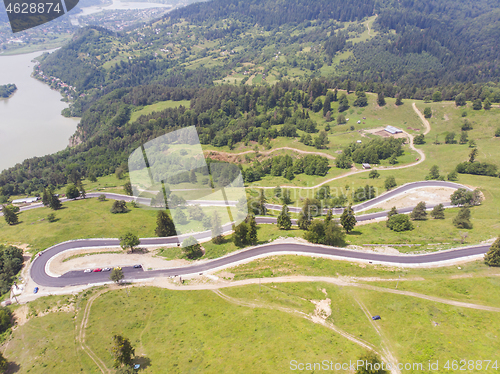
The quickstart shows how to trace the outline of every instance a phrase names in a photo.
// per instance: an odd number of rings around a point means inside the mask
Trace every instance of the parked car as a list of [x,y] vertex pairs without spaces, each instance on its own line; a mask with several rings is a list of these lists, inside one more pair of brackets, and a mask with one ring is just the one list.
[[35,294],[39,291],[39,287],[35,287],[33,293]]
[[103,270],[101,268],[97,268],[92,271],[94,272],[100,272]]
[[372,317],[372,320],[381,320],[381,317],[378,315],[376,315]]
[[102,271],[111,271],[111,268],[103,268]]
[[118,270],[122,270],[122,268],[120,267],[115,267],[114,269]]
[[89,273],[93,271],[91,269],[87,269],[83,271],[85,272],[83,273]]
[[133,266],[135,267],[133,268],[140,268],[143,266],[139,264],[137,264]]

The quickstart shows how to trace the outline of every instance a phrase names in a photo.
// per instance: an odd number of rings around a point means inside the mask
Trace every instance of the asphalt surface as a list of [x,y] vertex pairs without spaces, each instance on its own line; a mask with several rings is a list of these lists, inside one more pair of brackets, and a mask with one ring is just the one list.
[[[201,273],[230,265],[260,256],[275,253],[300,253],[335,256],[347,259],[371,261],[375,263],[400,264],[425,264],[456,259],[486,253],[491,245],[481,245],[422,255],[389,255],[352,251],[341,248],[302,244],[267,244],[201,264],[163,270],[145,271],[141,268],[122,267],[124,274],[125,280],[144,279],[157,277],[178,276]],[[109,272],[84,273],[83,271],[74,271],[66,273],[59,277],[53,277],[46,273],[46,266],[50,258],[67,250],[83,248],[114,247],[119,247],[119,239],[85,239],[60,243],[45,250],[34,261],[31,267],[30,274],[33,280],[40,286],[57,287],[92,284],[109,281]],[[358,212],[368,209],[378,203],[415,188],[428,187],[436,187],[469,188],[452,182],[436,181],[426,181],[406,184],[373,199],[353,207],[354,211]],[[164,238],[149,238],[141,239],[140,246],[180,245],[188,236],[193,236],[198,240],[210,238],[211,231]],[[387,211],[379,212],[356,216],[358,221],[363,221],[387,217]],[[104,193],[108,199],[122,200],[130,202],[137,199],[135,197],[111,193]],[[273,217],[256,217],[257,224],[276,223],[277,219]],[[414,207],[398,209],[398,213],[410,213]],[[43,206],[38,204],[20,209],[25,210],[33,209]],[[224,233],[231,231],[231,224],[223,226]],[[86,197],[97,197],[103,193],[89,193]],[[269,208],[281,209],[281,206],[268,204]],[[299,212],[300,208],[289,207],[291,212]],[[334,214],[341,214],[343,209],[335,209]],[[444,207],[450,207],[451,203],[444,203]],[[435,205],[430,205],[426,209],[432,209]],[[296,220],[292,220],[292,224],[296,224]],[[68,201],[66,198],[60,201]]]

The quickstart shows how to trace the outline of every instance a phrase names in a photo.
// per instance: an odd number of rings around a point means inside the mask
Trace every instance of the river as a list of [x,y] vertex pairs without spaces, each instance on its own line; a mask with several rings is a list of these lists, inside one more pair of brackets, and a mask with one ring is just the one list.
[[69,142],[69,137],[75,132],[79,119],[75,118],[66,118],[61,115],[61,111],[69,105],[60,101],[62,97],[57,91],[50,89],[48,85],[30,77],[34,64],[31,60],[44,52],[35,52],[33,53],[10,56],[0,56],[0,85],[11,83],[16,84],[17,90],[9,99],[0,99],[0,171],[13,166],[27,158],[41,156],[59,151],[67,147]]

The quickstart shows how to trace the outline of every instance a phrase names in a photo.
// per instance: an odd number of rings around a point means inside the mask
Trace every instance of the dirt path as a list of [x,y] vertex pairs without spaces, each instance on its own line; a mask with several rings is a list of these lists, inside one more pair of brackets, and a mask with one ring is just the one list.
[[[364,348],[365,349],[373,351],[382,357],[386,362],[390,362],[393,366],[397,365],[397,361],[389,361],[385,355],[377,351],[373,345],[350,334],[331,323],[326,321],[326,318],[319,317],[317,312],[311,315],[305,313],[294,309],[277,306],[271,306],[266,304],[255,302],[251,302],[231,297],[223,293],[219,290],[214,290],[212,291],[226,301],[233,304],[253,308],[262,308],[281,311],[287,313],[298,315],[314,323],[319,324],[333,331],[352,342]],[[396,371],[393,373],[400,373]]]
[[408,291],[403,291],[381,287],[354,283],[349,286],[351,286],[381,292],[396,294],[400,295],[409,296],[440,303],[454,306],[486,311],[495,312],[500,312],[500,308],[477,304],[463,302],[440,298],[440,297],[431,296],[414,292]]
[[93,303],[99,296],[108,291],[109,290],[102,290],[96,294],[91,297],[88,301],[85,308],[83,317],[77,334],[77,338],[83,351],[87,354],[98,367],[103,374],[111,374],[111,371],[107,368],[105,364],[85,343],[85,329],[87,328],[90,311],[91,307]]
[[392,355],[392,350],[391,345],[389,341],[384,335],[372,318],[371,318],[373,314],[369,312],[369,311],[362,301],[355,295],[353,294],[355,300],[368,319],[372,326],[376,332],[380,337],[382,341],[382,345],[383,345],[382,349],[387,358],[390,360],[391,366],[393,368],[393,372],[398,374],[401,372],[397,368],[397,361],[393,354]]
[[[308,154],[319,155],[333,160],[337,159],[333,156],[325,153],[313,151],[305,151],[301,150],[291,147],[281,147],[266,151],[259,151],[257,152],[263,155],[267,155],[270,154],[279,150],[288,150],[303,154]],[[211,150],[207,150],[206,153],[214,154],[218,154],[230,156],[238,156],[251,153],[255,153],[255,151],[251,150],[238,153],[234,153],[226,152]]]
[[[409,148],[417,152],[420,156],[418,161],[405,165],[393,167],[374,167],[368,170],[353,170],[336,177],[329,179],[314,186],[310,187],[306,187],[290,186],[282,185],[281,188],[293,188],[310,189],[314,189],[331,182],[340,179],[344,178],[351,175],[367,172],[371,170],[395,170],[407,168],[415,166],[425,161],[426,157],[424,152],[414,146],[414,139],[413,135],[403,131],[404,134],[408,136],[409,140]],[[415,103],[413,103],[412,106],[414,110],[421,120],[425,128],[423,134],[425,135],[429,133],[431,129],[430,123],[428,121],[417,108]],[[264,189],[273,189],[276,187],[257,187]]]
[[429,122],[419,110],[416,106],[416,103],[414,102],[413,101],[412,106],[414,110],[421,120],[425,128],[423,134],[426,135],[431,131],[431,127]]
[[281,277],[254,279],[250,279],[235,281],[224,283],[201,284],[181,286],[175,286],[170,283],[165,283],[161,284],[155,283],[155,286],[178,290],[217,290],[228,287],[234,287],[254,284],[279,283],[306,282],[324,282],[344,287],[356,287],[381,292],[390,293],[419,298],[444,304],[472,309],[496,312],[500,312],[500,308],[477,304],[463,302],[436,297],[409,291],[404,291],[374,286],[352,282],[345,278],[318,276],[286,276]]

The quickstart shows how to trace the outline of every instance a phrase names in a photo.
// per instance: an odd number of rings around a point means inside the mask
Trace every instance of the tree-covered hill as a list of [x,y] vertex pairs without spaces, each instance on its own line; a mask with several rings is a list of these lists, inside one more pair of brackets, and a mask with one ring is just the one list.
[[[299,137],[294,129],[308,133],[301,138],[302,143],[322,147],[322,138],[313,138],[315,126],[308,117],[308,110],[316,111],[322,104],[315,101],[329,88],[380,93],[381,96],[430,100],[437,91],[440,100],[472,100],[500,102],[497,38],[499,34],[498,1],[479,0],[472,4],[447,0],[394,1],[390,0],[363,1],[249,0],[213,0],[175,10],[166,18],[144,26],[118,33],[95,27],[80,29],[66,46],[45,57],[37,69],[37,77],[49,83],[56,77],[73,87],[70,107],[64,114],[82,116],[75,138],[82,144],[54,155],[31,159],[0,174],[0,185],[4,195],[35,192],[48,185],[59,185],[66,182],[68,171],[76,167],[83,176],[109,174],[126,162],[129,152],[143,142],[183,126],[197,126],[202,143],[217,147],[252,141],[265,142],[278,137]],[[190,107],[171,108],[130,121],[130,112],[138,107],[166,100],[191,100]],[[330,118],[338,115],[332,110]]]

